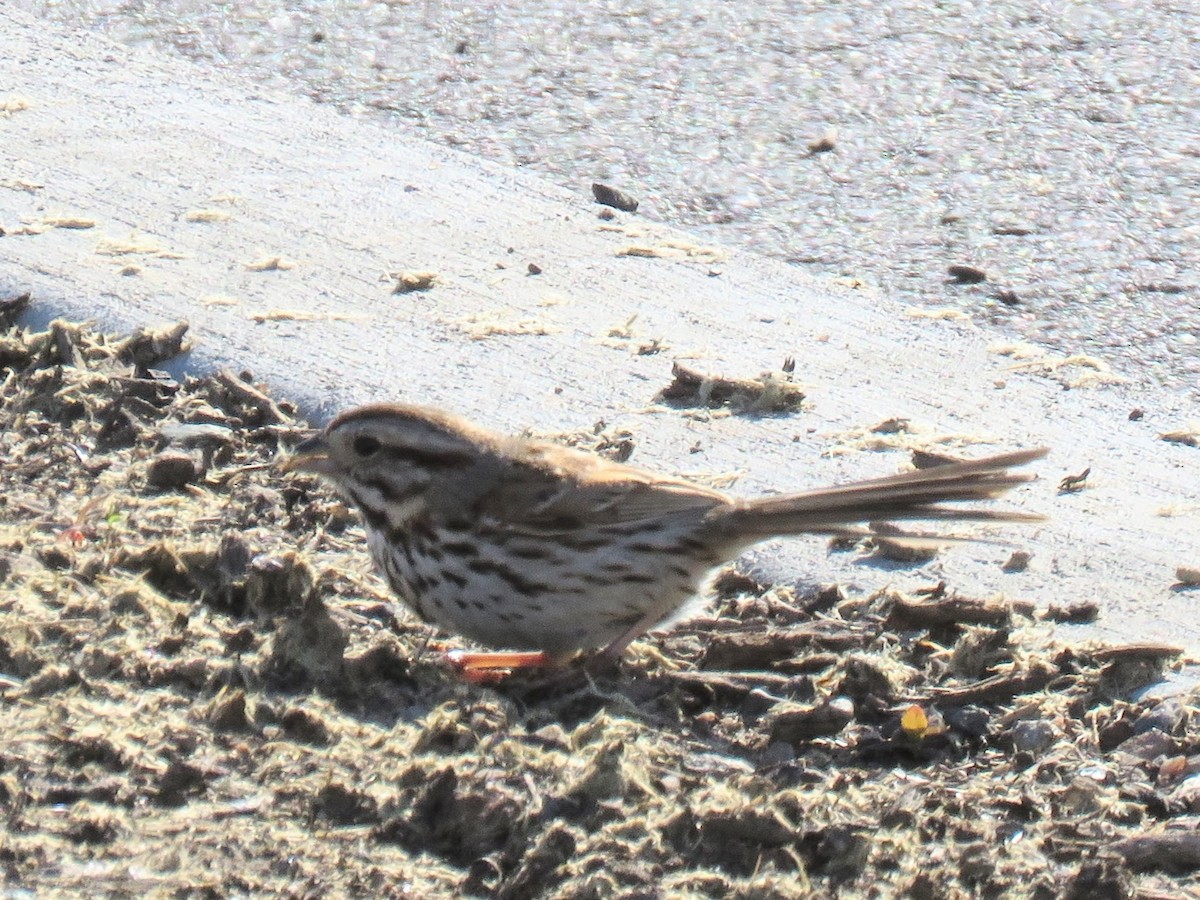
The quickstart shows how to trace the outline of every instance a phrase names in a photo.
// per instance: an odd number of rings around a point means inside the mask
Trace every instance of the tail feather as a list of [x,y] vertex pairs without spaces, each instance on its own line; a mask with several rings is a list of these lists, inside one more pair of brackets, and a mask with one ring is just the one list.
[[947,507],[938,504],[992,500],[1018,485],[1035,480],[1035,475],[1009,471],[1014,468],[1044,457],[1049,450],[1041,448],[998,455],[978,460],[948,464],[901,474],[785,496],[761,498],[740,503],[730,514],[734,527],[744,532],[757,532],[764,536],[807,533],[839,533],[854,523],[905,520],[1018,521],[1040,521],[1042,516],[1016,511]]

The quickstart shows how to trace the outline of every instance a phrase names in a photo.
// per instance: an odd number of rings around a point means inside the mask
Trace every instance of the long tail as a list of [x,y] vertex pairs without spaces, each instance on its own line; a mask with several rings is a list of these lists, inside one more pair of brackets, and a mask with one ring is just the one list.
[[743,534],[757,532],[763,537],[807,533],[845,533],[856,523],[906,520],[1041,521],[1043,516],[1015,511],[944,507],[940,503],[991,500],[1020,484],[1035,480],[1035,475],[1008,471],[1046,456],[1047,447],[1003,454],[978,460],[942,465],[902,474],[790,495],[745,501],[729,513],[728,523]]

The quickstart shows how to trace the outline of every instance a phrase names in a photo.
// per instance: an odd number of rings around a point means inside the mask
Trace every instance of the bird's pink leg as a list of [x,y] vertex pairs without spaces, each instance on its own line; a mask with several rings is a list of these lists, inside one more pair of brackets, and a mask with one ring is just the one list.
[[523,668],[538,668],[552,665],[555,658],[541,651],[513,652],[473,652],[458,650],[453,650],[446,653],[446,658],[456,670],[465,673],[475,671],[508,670]]
[[551,653],[539,651],[474,652],[455,650],[446,653],[445,657],[463,680],[471,684],[486,685],[500,683],[517,670],[546,669],[554,673],[547,683],[555,681],[568,671],[564,665],[575,656],[575,652]]

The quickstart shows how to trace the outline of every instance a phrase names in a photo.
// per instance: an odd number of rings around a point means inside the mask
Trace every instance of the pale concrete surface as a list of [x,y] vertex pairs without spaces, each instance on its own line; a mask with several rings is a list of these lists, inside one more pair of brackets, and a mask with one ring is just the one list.
[[[610,224],[598,219],[585,184],[573,195],[500,166],[403,138],[397,132],[191,66],[50,28],[26,15],[3,9],[0,19],[0,171],[0,290],[32,289],[39,321],[60,314],[122,327],[188,319],[197,343],[188,367],[243,366],[320,417],[352,402],[399,398],[449,407],[502,429],[572,430],[603,419],[636,432],[636,464],[683,472],[745,472],[733,492],[788,489],[896,470],[903,457],[859,452],[822,458],[848,432],[898,415],[933,434],[963,434],[1009,447],[1049,444],[1055,454],[1039,468],[1044,478],[1015,499],[1022,507],[1052,516],[1047,525],[998,531],[1035,555],[1027,573],[1001,573],[1010,547],[958,545],[924,568],[886,571],[804,540],[759,552],[765,567],[786,578],[911,586],[944,577],[961,593],[1019,596],[1047,605],[1095,598],[1103,607],[1099,636],[1173,641],[1197,651],[1196,591],[1172,591],[1176,566],[1200,564],[1200,449],[1160,441],[1158,433],[1193,426],[1179,397],[1114,385],[1066,390],[1056,377],[1011,367],[969,322],[914,319],[885,297],[817,282],[792,269],[743,253],[710,252],[690,237],[621,214]],[[649,406],[677,357],[705,370],[745,376],[776,367],[792,354],[812,407],[791,417],[699,419]],[[428,292],[392,295],[387,271],[434,270],[441,281]],[[1088,490],[1058,497],[1058,479],[1091,466]],[[71,218],[93,220],[94,228],[21,229]],[[246,264],[278,255],[293,267],[251,272]],[[138,242],[161,250],[114,256],[99,252]],[[533,333],[480,337],[489,323]],[[660,259],[621,255],[630,246],[659,248]],[[655,338],[669,349],[639,356],[633,348]],[[634,315],[632,343],[610,336]],[[202,209],[229,214],[218,221],[190,221]],[[313,318],[255,321],[278,310]]]
[[[1200,4],[1114,1],[998,0],[985,4],[803,0],[688,0],[564,0],[469,3],[338,0],[159,0],[4,0],[65,27],[98,32],[127,45],[149,47],[395,125],[400,131],[536,173],[571,191],[592,176],[635,189],[642,202],[638,213],[774,259],[798,263],[817,277],[854,277],[909,305],[956,307],[989,326],[1066,354],[1096,353],[1133,380],[1180,391],[1200,407],[1200,251],[1194,211],[1200,204],[1200,156],[1193,151],[1200,124]],[[948,281],[948,264],[981,265],[989,280],[971,286]],[[818,137],[830,151],[811,152]]]

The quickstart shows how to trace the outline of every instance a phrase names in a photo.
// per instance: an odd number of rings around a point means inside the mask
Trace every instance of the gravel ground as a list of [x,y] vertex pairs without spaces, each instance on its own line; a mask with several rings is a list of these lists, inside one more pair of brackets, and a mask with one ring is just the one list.
[[618,672],[599,677],[517,678],[491,687],[462,684],[441,660],[446,640],[400,614],[368,569],[361,531],[349,510],[313,481],[281,476],[272,462],[307,430],[288,402],[271,398],[247,371],[174,381],[154,368],[186,344],[186,327],[114,337],[61,321],[36,334],[12,326],[20,298],[0,298],[0,808],[0,860],[7,890],[41,896],[197,896],[792,897],[800,895],[951,897],[1197,897],[1198,694],[1155,699],[1140,692],[1176,657],[1161,646],[1068,646],[1052,640],[1043,620],[1087,613],[962,596],[943,583],[919,595],[853,593],[833,584],[807,593],[756,584],[733,569],[719,578],[711,611],[672,633],[638,641]]
[[[579,191],[594,179],[613,181],[642,198],[641,213],[708,232],[703,236],[802,264],[812,272],[865,280],[908,304],[959,307],[1004,329],[1070,354],[1084,351],[1112,362],[1125,375],[1200,397],[1200,253],[1192,213],[1200,202],[1200,160],[1194,140],[1200,121],[1196,90],[1200,12],[1193,3],[1009,2],[960,7],[916,2],[832,5],[819,2],[576,3],[532,4],[499,0],[485,4],[247,0],[219,4],[182,0],[150,4],[68,0],[17,0],[15,4],[69,24],[97,28],[122,41],[165,46],[206,63],[248,71],[349,111],[394,118],[436,141],[531,169]],[[952,264],[977,267],[987,281],[966,285],[946,274]]]

